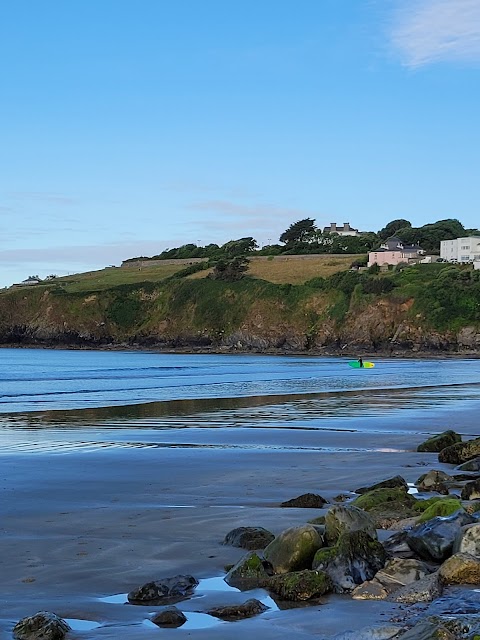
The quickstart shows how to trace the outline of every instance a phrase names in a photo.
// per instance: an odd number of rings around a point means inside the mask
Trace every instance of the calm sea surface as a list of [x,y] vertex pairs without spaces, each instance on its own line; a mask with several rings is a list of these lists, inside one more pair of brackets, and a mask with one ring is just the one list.
[[[119,447],[182,447],[329,448],[328,431],[405,431],[405,424],[417,424],[415,431],[437,423],[437,431],[477,423],[480,410],[480,360],[411,360],[374,358],[375,369],[350,369],[347,358],[241,355],[201,355],[29,349],[0,349],[0,445],[4,453],[23,453],[85,451]],[[303,432],[302,444],[293,434],[299,430]],[[321,444],[317,441],[319,430],[326,434]]]

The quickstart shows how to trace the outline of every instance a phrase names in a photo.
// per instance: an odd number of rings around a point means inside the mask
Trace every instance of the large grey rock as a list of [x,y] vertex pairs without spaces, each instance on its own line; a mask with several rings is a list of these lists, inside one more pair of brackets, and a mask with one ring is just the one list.
[[454,541],[457,534],[464,525],[474,523],[474,518],[463,510],[459,510],[450,516],[446,517],[435,517],[428,521],[419,525],[406,532],[406,541],[410,548],[422,558],[428,561],[442,562],[452,554]]
[[373,539],[377,539],[377,534],[373,518],[367,513],[361,509],[352,505],[336,505],[328,509],[325,518],[325,539],[328,546],[334,545],[337,541],[341,533],[356,531],[364,531],[370,535]]
[[403,631],[403,627],[396,625],[389,624],[387,625],[377,625],[353,631],[347,631],[333,636],[331,640],[387,640],[399,638],[399,633]]
[[387,559],[387,555],[383,547],[378,541],[371,538],[366,532],[360,531],[342,533],[335,546],[318,550],[313,561],[313,569],[323,571],[329,575],[333,583],[335,591],[340,593],[354,589],[356,585],[373,578],[376,572],[384,566]]
[[275,573],[286,573],[306,569],[310,569],[313,558],[317,550],[323,546],[323,541],[322,537],[314,525],[307,524],[297,527],[293,527],[283,531],[264,549],[264,557],[272,566]]
[[452,430],[448,430],[433,436],[417,446],[417,452],[434,452],[438,453],[447,447],[455,444],[461,442],[461,436]]
[[396,602],[407,604],[414,604],[420,602],[431,602],[440,596],[442,592],[442,583],[437,573],[432,573],[422,579],[402,587],[394,592],[389,599]]
[[41,611],[32,616],[21,619],[13,628],[13,637],[17,640],[63,640],[71,628],[62,618],[51,612]]
[[170,604],[176,602],[186,599],[192,594],[199,582],[192,575],[178,575],[176,576],[167,578],[157,581],[149,582],[129,592],[127,596],[128,600],[131,604],[152,605]]
[[448,493],[448,487],[447,483],[453,481],[453,477],[440,470],[432,470],[420,477],[415,484],[420,492],[437,492],[447,496]]
[[279,596],[282,600],[291,601],[304,601],[319,597],[333,590],[333,585],[328,575],[324,572],[311,570],[303,570],[303,571],[287,573],[271,577],[266,585],[268,589]]
[[423,562],[413,559],[392,558],[387,563],[383,569],[380,569],[372,580],[367,581],[356,587],[352,594],[355,599],[373,599],[377,600],[384,599],[393,592],[407,585],[422,579],[431,573],[430,568]]
[[480,471],[480,457],[476,457],[476,458],[471,459],[464,463],[456,467],[455,471],[472,472],[476,472]]
[[245,603],[237,605],[238,604],[215,607],[206,611],[207,614],[227,621],[233,621],[248,618],[262,613],[269,609],[269,607],[265,605],[257,599],[249,599]]
[[434,622],[427,620],[422,620],[404,634],[399,636],[399,640],[456,640],[456,636],[452,633],[440,622]]
[[242,557],[228,572],[224,579],[226,583],[241,590],[246,590],[261,586],[266,582],[273,571],[266,571],[269,567],[267,562],[254,552],[251,552]]
[[480,558],[471,555],[467,553],[459,552],[448,558],[439,568],[438,573],[441,579],[444,584],[480,584]]
[[261,527],[239,527],[230,531],[225,537],[223,544],[242,548],[249,550],[264,549],[275,537],[273,533]]
[[453,553],[467,553],[476,557],[480,557],[480,523],[475,523],[473,524],[468,524],[460,528],[454,541],[453,548]]

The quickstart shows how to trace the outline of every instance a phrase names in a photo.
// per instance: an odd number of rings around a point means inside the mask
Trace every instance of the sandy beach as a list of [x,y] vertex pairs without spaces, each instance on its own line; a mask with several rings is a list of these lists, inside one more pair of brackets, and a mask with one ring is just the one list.
[[[2,527],[0,543],[2,586],[1,638],[10,638],[13,625],[21,618],[41,610],[53,611],[62,618],[98,622],[98,628],[73,630],[68,638],[115,638],[132,640],[154,638],[244,638],[246,634],[267,639],[288,638],[329,638],[341,632],[387,621],[401,613],[401,606],[385,602],[355,601],[349,596],[325,596],[321,604],[281,610],[273,608],[258,617],[240,622],[215,622],[210,628],[161,629],[145,622],[156,608],[105,602],[100,599],[126,592],[148,581],[188,572],[200,580],[225,575],[224,566],[236,562],[246,551],[221,544],[227,532],[238,526],[262,526],[277,534],[288,527],[303,523],[326,510],[279,508],[279,503],[306,492],[318,493],[331,502],[338,495],[400,473],[410,483],[430,469],[449,469],[438,463],[436,454],[415,453],[416,446],[429,435],[451,427],[466,437],[478,436],[475,408],[466,411],[449,412],[441,422],[437,414],[421,421],[397,417],[394,422],[367,433],[338,429],[322,432],[323,452],[307,450],[318,433],[303,431],[295,435],[297,445],[305,445],[305,450],[291,448],[292,430],[286,436],[279,429],[272,437],[278,448],[252,450],[201,447],[108,449],[85,453],[1,454]],[[201,612],[212,606],[248,600],[252,593],[202,589],[202,581],[193,597],[177,605],[185,612]],[[390,534],[380,531],[381,539]]]

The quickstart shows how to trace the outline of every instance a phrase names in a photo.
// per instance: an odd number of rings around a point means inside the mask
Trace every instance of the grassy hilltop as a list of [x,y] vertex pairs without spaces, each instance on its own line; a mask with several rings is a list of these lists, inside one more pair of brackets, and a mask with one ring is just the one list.
[[252,259],[245,277],[233,283],[208,277],[212,269],[194,270],[186,260],[139,267],[111,268],[52,280],[35,286],[9,289],[0,293],[0,341],[5,344],[32,344],[86,346],[128,345],[149,345],[168,348],[273,351],[372,351],[433,350],[459,352],[480,350],[480,273],[470,267],[441,263],[410,266],[402,270],[378,274],[374,269],[362,272],[349,270],[353,256],[310,255]]

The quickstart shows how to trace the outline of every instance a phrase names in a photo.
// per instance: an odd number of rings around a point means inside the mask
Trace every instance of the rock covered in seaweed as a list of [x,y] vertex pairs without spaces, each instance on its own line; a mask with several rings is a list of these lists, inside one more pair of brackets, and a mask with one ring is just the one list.
[[262,586],[273,572],[269,567],[268,563],[264,560],[255,552],[251,552],[242,557],[228,572],[224,579],[228,585],[244,590]]
[[452,430],[447,430],[431,437],[426,440],[417,447],[417,452],[433,452],[438,453],[447,447],[451,446],[462,441],[461,435]]
[[350,533],[346,532],[341,534],[335,546],[321,549],[316,553],[312,564],[313,569],[323,571],[329,575],[337,592],[351,591],[355,586],[373,578],[377,571],[384,567],[388,557],[384,548],[378,541],[373,539],[365,531],[355,531]]
[[311,564],[317,550],[323,546],[323,539],[316,527],[309,524],[296,527],[292,527],[283,531],[265,548],[264,553],[265,559],[270,562],[275,573],[287,573],[311,568]]
[[319,597],[333,590],[333,584],[329,576],[325,573],[321,571],[309,570],[303,570],[279,575],[271,577],[266,586],[283,600],[294,601],[304,601]]
[[257,599],[249,599],[244,603],[239,605],[235,604],[211,608],[205,612],[209,615],[228,621],[240,620],[258,615],[266,611],[269,607],[265,605]]
[[327,545],[331,546],[335,544],[342,533],[356,531],[364,531],[370,535],[373,539],[377,539],[377,534],[373,518],[365,511],[352,505],[335,505],[328,510],[325,517],[325,540]]
[[470,440],[454,444],[445,448],[439,453],[438,458],[439,462],[458,465],[476,457],[480,456],[480,438]]
[[311,508],[319,509],[323,507],[328,501],[318,494],[309,493],[301,495],[297,497],[281,503],[280,506],[283,507]]

